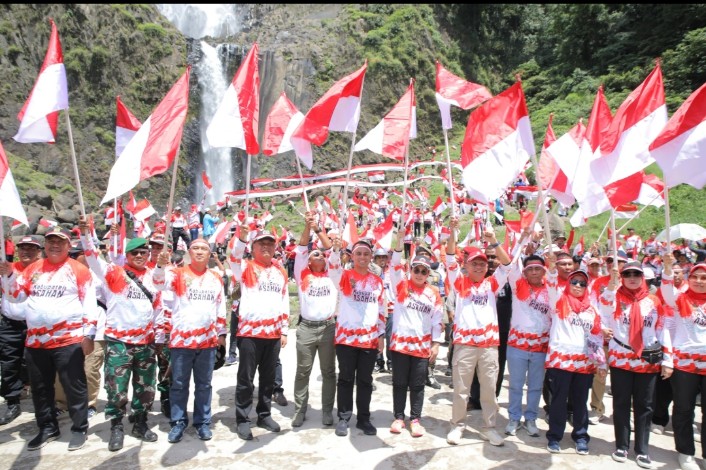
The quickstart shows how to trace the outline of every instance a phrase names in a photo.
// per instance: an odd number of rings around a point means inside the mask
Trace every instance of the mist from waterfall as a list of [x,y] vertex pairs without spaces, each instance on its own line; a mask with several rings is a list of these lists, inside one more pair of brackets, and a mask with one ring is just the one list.
[[[204,169],[214,187],[205,196],[205,204],[210,205],[222,199],[225,192],[232,191],[235,187],[232,169],[232,148],[210,148],[206,134],[206,130],[216,111],[232,77],[226,77],[227,64],[222,63],[221,56],[228,58],[229,54],[219,54],[219,47],[230,47],[226,44],[214,47],[201,40],[201,61],[194,65],[201,92],[200,126],[201,148],[200,166],[197,174],[193,175],[195,202],[201,201],[205,189],[200,174]],[[196,39],[207,37],[217,38],[226,37],[237,30],[238,23],[232,4],[158,4],[157,9],[186,36]]]

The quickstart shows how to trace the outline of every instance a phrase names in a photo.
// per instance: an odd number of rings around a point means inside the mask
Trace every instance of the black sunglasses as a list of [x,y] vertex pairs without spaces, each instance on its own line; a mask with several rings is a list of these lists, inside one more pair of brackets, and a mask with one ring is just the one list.
[[576,279],[574,279],[570,281],[570,283],[571,285],[584,288],[587,287],[587,282],[585,281],[580,280]]
[[145,249],[141,250],[133,250],[127,253],[133,256],[146,256],[149,252],[148,250]]
[[413,269],[413,273],[416,274],[420,274],[427,275],[429,272],[429,270],[425,268],[416,267]]
[[636,277],[642,277],[643,275],[644,274],[638,271],[630,270],[622,273],[621,272],[621,277],[625,278]]

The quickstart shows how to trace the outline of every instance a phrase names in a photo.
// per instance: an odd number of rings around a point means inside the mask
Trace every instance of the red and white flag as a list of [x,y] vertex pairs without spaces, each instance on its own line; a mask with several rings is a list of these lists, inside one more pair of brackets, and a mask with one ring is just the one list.
[[414,91],[414,81],[412,80],[406,92],[376,127],[367,133],[354,147],[354,151],[370,150],[375,153],[400,161],[405,161],[405,157],[409,144],[409,140],[415,138],[417,134],[416,117],[416,103]]
[[424,240],[424,241],[427,245],[431,246],[437,243],[437,238],[432,228],[426,233]]
[[661,207],[665,205],[664,193],[665,187],[665,183],[659,179],[658,175],[642,173],[642,182],[640,192],[638,198],[633,202],[638,204],[649,205],[656,207]]
[[[581,123],[578,124],[561,138],[566,140],[558,143],[552,127],[553,114],[550,114],[549,121],[541,154],[538,164],[537,173],[542,189],[546,191],[558,201],[565,206],[569,207],[576,201],[571,193],[571,186],[567,177],[557,162],[557,158],[567,158],[563,155],[569,150],[573,154],[568,158],[578,159],[580,152],[580,146],[583,139],[583,134],[584,129]],[[557,157],[553,156],[556,152]],[[552,147],[556,144],[556,148]]]
[[384,171],[368,171],[367,174],[369,181],[374,182],[380,182],[385,180],[385,175]]
[[48,49],[37,79],[31,92],[19,114],[20,126],[14,140],[21,143],[31,143],[40,142],[55,143],[59,111],[69,108],[66,72],[63,61],[63,54],[57,28],[54,21],[50,18],[51,32]]
[[51,228],[57,226],[58,222],[53,220],[41,218],[38,223],[40,225],[47,228]]
[[206,189],[206,191],[211,190],[213,186],[205,170],[203,170],[202,173],[202,181]]
[[273,219],[273,215],[268,211],[265,211],[260,218],[261,221],[262,219],[263,224],[265,224],[269,222]]
[[341,236],[342,240],[346,241],[349,244],[346,246],[350,247],[359,240],[359,236],[357,230],[355,221],[352,212],[349,212],[346,225]]
[[306,114],[303,120],[292,135],[291,142],[297,155],[308,169],[312,168],[313,160],[311,144],[320,146],[326,141],[329,131],[356,132],[360,115],[361,94],[367,65],[367,60],[361,68],[335,83],[312,107]]
[[233,147],[245,150],[248,155],[255,155],[259,153],[259,145],[257,141],[259,117],[259,97],[260,81],[258,67],[258,58],[259,48],[256,42],[246,56],[236,72],[223,98],[206,131],[206,136],[211,147]]
[[688,184],[697,189],[703,188],[706,184],[706,159],[706,83],[687,98],[669,120],[665,127],[649,146],[649,150],[651,155],[663,171],[664,183],[670,188],[680,184]]
[[146,198],[137,203],[133,211],[133,219],[140,221],[144,221],[152,215],[156,213],[156,211],[151,204]]
[[165,172],[173,162],[179,148],[188,108],[190,65],[186,71],[176,83],[143,124],[135,135],[125,148],[111,170],[107,191],[101,203],[101,205],[127,192],[133,188],[141,181],[158,174]]
[[286,152],[294,149],[291,142],[291,138],[294,132],[305,117],[288,98],[283,91],[280,96],[273,106],[265,122],[265,126],[263,138],[263,147],[262,151],[265,155],[270,156]]
[[578,243],[574,248],[572,254],[575,256],[581,256],[583,255],[585,251],[585,247],[584,236],[582,235]]
[[463,169],[463,182],[468,192],[474,199],[487,203],[500,197],[523,169],[535,151],[529,116],[521,83],[518,81],[508,89],[488,100],[470,114],[461,153],[461,161]]
[[133,214],[137,203],[132,191],[129,191],[128,200],[126,204],[125,205],[125,211],[127,212],[134,218]]
[[[642,180],[641,170],[654,161],[649,152],[649,145],[658,136],[668,122],[661,68],[658,62],[652,72],[625,100],[619,108],[600,144],[600,157],[591,162],[591,170],[595,179],[601,184],[613,208],[629,203],[638,197]],[[597,214],[584,212],[584,216],[588,217]]]
[[[123,216],[122,202],[118,201],[116,205],[111,205],[106,207],[105,212],[104,221],[105,225],[109,227],[111,225],[120,223]],[[117,210],[115,209],[117,205]]]
[[152,233],[152,231],[148,224],[144,221],[136,220],[134,222],[134,230],[137,237],[148,238]]
[[142,124],[124,104],[121,100],[120,96],[116,96],[116,157],[119,157],[122,152],[130,141],[138,131]]
[[372,230],[374,239],[376,240],[376,244],[388,251],[390,250],[392,245],[394,228],[393,215],[395,211],[391,211],[384,220],[382,224],[374,226]]
[[21,202],[5,151],[0,142],[0,216],[4,216],[9,217],[29,227],[28,220],[24,209]]
[[638,212],[638,206],[634,204],[624,204],[615,208],[615,218],[630,219],[636,216]]
[[456,106],[468,110],[491,98],[493,94],[484,86],[467,81],[453,74],[443,67],[438,60],[436,63],[436,99],[440,110],[443,129],[452,129],[450,106]]
[[217,226],[215,231],[208,240],[209,243],[214,243],[221,244],[225,243],[225,239],[231,227],[235,225],[235,221],[223,221]]
[[433,206],[433,211],[436,216],[439,217],[442,212],[447,209],[447,205],[442,199],[439,195],[434,205]]

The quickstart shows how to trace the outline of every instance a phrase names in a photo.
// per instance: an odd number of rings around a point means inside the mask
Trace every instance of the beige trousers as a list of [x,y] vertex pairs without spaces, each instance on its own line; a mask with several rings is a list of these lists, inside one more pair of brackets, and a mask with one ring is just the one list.
[[480,386],[480,395],[484,424],[484,428],[495,428],[496,420],[499,409],[495,392],[497,377],[499,369],[497,347],[481,348],[455,344],[452,367],[453,373],[452,377],[454,386],[451,425],[460,426],[465,424],[467,413],[467,404],[471,385],[476,367]]
[[[596,411],[601,416],[605,414],[605,408],[603,401],[606,389],[606,385],[607,375],[602,378],[599,375],[597,370],[593,378],[591,393],[590,405],[591,409]],[[608,346],[604,346],[604,349],[606,360],[608,359]]]

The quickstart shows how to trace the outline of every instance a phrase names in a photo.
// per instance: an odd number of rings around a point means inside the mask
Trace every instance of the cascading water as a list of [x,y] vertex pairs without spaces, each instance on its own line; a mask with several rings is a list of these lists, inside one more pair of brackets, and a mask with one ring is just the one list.
[[[233,153],[231,148],[211,148],[206,137],[206,130],[218,107],[232,77],[226,77],[227,64],[222,62],[231,57],[230,50],[232,45],[220,44],[215,47],[201,40],[200,45],[201,52],[198,64],[193,64],[201,93],[200,125],[201,151],[199,174],[195,175],[194,186],[195,202],[201,201],[205,189],[200,176],[201,171],[205,170],[214,187],[205,196],[205,205],[210,205],[223,198],[223,193],[234,190],[235,184],[232,168]],[[158,4],[157,9],[186,36],[196,39],[207,37],[216,38],[228,37],[237,30],[238,22],[232,5],[222,4]]]

